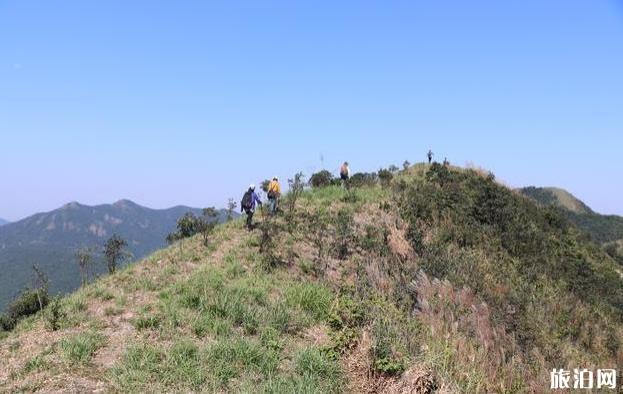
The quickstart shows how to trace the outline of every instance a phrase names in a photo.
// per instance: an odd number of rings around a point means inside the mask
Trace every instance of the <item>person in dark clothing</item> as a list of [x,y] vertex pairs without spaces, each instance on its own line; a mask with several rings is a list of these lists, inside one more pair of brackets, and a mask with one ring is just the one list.
[[258,196],[255,192],[255,185],[251,184],[248,189],[245,193],[242,199],[241,204],[241,212],[245,212],[247,216],[246,223],[247,228],[250,232],[254,228],[252,220],[257,202],[260,207],[262,203]]
[[430,165],[433,157],[433,153],[432,150],[429,149],[428,153],[427,154],[428,162]]

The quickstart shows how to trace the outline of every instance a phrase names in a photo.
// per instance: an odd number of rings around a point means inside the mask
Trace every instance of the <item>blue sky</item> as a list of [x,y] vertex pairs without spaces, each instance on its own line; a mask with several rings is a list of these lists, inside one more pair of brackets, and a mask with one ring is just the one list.
[[600,212],[623,214],[623,181],[623,3],[611,0],[433,1],[276,2],[0,0],[0,217],[14,220],[76,200],[90,205],[128,198],[157,209],[177,204],[224,206],[229,196],[239,199],[246,185],[276,174],[284,178],[300,169],[308,175],[323,166],[336,172],[340,162],[349,159],[353,171],[369,171],[394,163],[422,161],[428,148],[458,165],[473,163],[491,170],[509,186],[554,185],[568,189]]

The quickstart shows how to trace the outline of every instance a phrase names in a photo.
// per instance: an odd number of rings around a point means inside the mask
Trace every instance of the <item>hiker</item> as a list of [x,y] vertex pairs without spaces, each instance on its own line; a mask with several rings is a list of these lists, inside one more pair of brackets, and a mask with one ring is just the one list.
[[267,190],[268,197],[269,209],[270,214],[274,215],[277,211],[278,207],[278,199],[280,198],[281,192],[279,181],[277,176],[274,176],[268,185]]
[[349,179],[350,175],[349,163],[346,160],[340,168],[340,177],[342,181],[342,184],[345,185]]
[[450,163],[449,162],[447,159],[447,157],[445,157],[443,162],[443,166],[446,167],[448,167]]
[[241,204],[241,212],[245,212],[247,216],[246,224],[248,231],[253,230],[252,220],[255,209],[256,203],[261,206],[262,203],[258,196],[255,192],[255,185],[251,184],[248,189],[245,193],[242,199]]
[[428,153],[427,154],[428,162],[430,165],[433,157],[433,153],[432,150],[429,149]]

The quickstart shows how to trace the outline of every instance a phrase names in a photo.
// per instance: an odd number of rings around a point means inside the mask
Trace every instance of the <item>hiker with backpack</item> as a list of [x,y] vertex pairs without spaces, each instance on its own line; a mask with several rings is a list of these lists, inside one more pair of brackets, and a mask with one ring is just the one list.
[[261,200],[255,192],[255,185],[251,184],[248,189],[243,196],[241,203],[241,212],[245,212],[247,216],[246,223],[248,231],[253,230],[253,225],[252,220],[255,209],[256,203],[261,206],[262,204]]
[[267,190],[269,209],[270,214],[274,215],[277,211],[278,207],[278,199],[280,198],[281,192],[279,181],[277,176],[274,176],[268,185]]

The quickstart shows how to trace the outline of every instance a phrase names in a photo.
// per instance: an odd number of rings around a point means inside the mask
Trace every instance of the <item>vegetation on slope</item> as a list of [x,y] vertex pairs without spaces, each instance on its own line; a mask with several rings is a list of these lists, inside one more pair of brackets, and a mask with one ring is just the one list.
[[[36,264],[49,278],[49,289],[52,294],[65,293],[76,290],[80,286],[84,276],[76,262],[75,253],[88,246],[94,252],[100,250],[104,242],[114,234],[121,236],[128,244],[128,249],[137,260],[167,245],[164,237],[173,229],[178,218],[188,212],[200,214],[200,209],[181,206],[161,210],[146,208],[125,199],[112,204],[88,206],[77,203],[71,203],[50,212],[36,214],[27,218],[0,227],[0,270],[3,274],[0,278],[0,313],[4,312],[6,308],[23,290],[31,285],[31,265]],[[107,271],[106,265],[97,263],[89,266],[88,275],[91,279]],[[221,209],[218,213],[218,221],[224,221],[227,213]]]
[[60,301],[63,317],[57,330],[50,329],[50,308],[19,323],[0,343],[0,355],[10,367],[0,372],[0,386],[10,390],[57,389],[127,391],[347,392],[383,391],[522,392],[547,389],[551,368],[612,367],[623,364],[623,291],[616,263],[555,210],[543,208],[496,183],[492,175],[436,165],[417,165],[399,173],[395,169],[360,176],[349,190],[328,181],[297,195],[286,196],[283,213],[274,219],[259,213],[260,229],[250,233],[243,230],[240,220],[216,228],[207,246],[199,236],[184,239],[140,262],[87,286]]
[[611,243],[619,240],[623,240],[623,217],[612,215],[602,215],[593,211],[582,202],[567,192],[561,189],[551,188],[526,187],[519,190],[521,193],[533,199],[542,205],[558,207],[560,214],[564,216],[570,221],[580,228],[584,230],[596,241],[600,243]]

